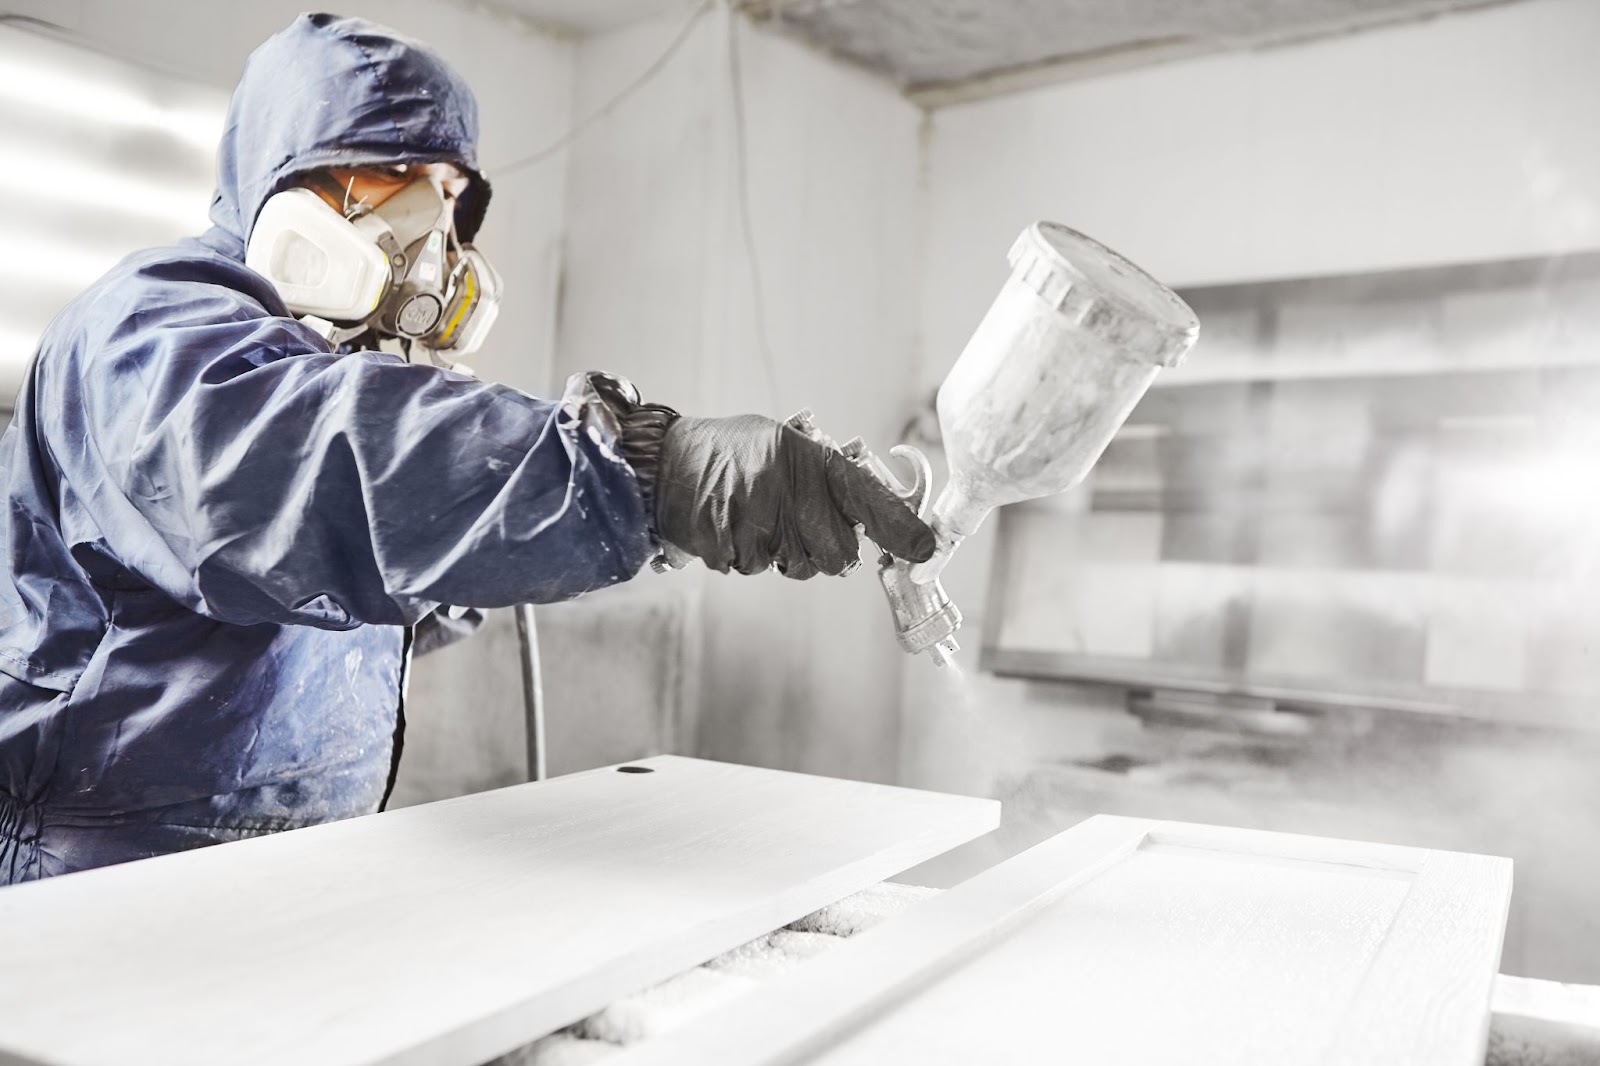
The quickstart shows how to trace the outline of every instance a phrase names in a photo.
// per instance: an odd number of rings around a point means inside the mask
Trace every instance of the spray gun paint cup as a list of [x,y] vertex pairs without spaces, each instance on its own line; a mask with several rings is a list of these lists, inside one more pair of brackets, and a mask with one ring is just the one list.
[[932,560],[909,568],[912,580],[922,585],[936,580],[957,545],[997,506],[1061,493],[1083,479],[1161,369],[1179,364],[1196,340],[1199,326],[1193,311],[1171,290],[1110,249],[1063,225],[1040,221],[1023,232],[1009,252],[1012,273],[939,390],[937,408],[950,474],[930,517],[940,545]]
[[927,458],[902,445],[890,453],[913,462],[918,477],[905,487],[870,453],[857,446],[846,454],[875,474],[931,524],[939,541],[935,556],[920,565],[884,555],[878,569],[903,650],[927,654],[940,666],[953,661],[961,615],[938,579],[954,550],[995,507],[1063,492],[1084,478],[1162,367],[1178,365],[1198,337],[1197,317],[1172,291],[1111,250],[1065,226],[1041,221],[1025,230],[1010,250],[1012,273],[939,390],[937,409],[950,472],[948,483],[930,510]]
[[[914,480],[906,486],[857,438],[839,449],[847,458],[873,474],[931,525],[939,541],[935,556],[919,565],[883,553],[878,570],[903,650],[926,654],[941,666],[952,662],[962,616],[938,578],[953,551],[996,506],[1061,493],[1083,479],[1161,369],[1179,364],[1198,336],[1198,320],[1172,291],[1111,250],[1065,226],[1041,221],[1025,230],[1010,250],[1012,273],[939,390],[937,409],[951,476],[930,509],[931,474],[927,458],[910,446],[898,445],[889,453],[911,464]],[[790,418],[789,426],[832,448],[834,443],[816,427],[808,410]]]

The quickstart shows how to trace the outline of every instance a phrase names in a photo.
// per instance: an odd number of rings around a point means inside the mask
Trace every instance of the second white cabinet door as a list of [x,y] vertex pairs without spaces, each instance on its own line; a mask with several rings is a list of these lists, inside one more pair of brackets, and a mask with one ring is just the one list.
[[873,930],[688,1031],[623,1057],[618,1066],[714,1060],[732,1064],[811,1062],[848,1066],[894,1062],[938,1063],[1257,1064],[1264,1066],[1390,1063],[1481,1066],[1489,1004],[1509,900],[1511,863],[1505,859],[1278,834],[1098,816]]

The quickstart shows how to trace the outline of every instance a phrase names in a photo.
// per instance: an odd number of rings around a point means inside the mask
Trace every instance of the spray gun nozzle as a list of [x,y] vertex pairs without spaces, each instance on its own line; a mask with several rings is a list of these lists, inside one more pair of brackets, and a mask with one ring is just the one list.
[[879,576],[895,622],[897,640],[905,651],[912,654],[928,652],[937,665],[946,665],[958,649],[954,636],[962,622],[961,614],[938,580],[926,583],[915,582],[911,575],[913,564],[886,554],[880,560]]

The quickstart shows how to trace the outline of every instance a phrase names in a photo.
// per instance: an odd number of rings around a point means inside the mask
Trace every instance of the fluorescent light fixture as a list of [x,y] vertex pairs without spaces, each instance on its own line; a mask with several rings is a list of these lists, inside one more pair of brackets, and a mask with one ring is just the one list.
[[18,361],[25,362],[32,357],[44,328],[42,324],[38,332],[30,332],[13,328],[0,330],[0,362],[8,361]]
[[14,158],[27,159],[27,166],[0,166],[0,192],[73,205],[85,205],[135,216],[155,218],[174,223],[182,234],[198,233],[206,227],[211,191],[192,186],[170,185],[128,177],[116,171],[79,160],[30,151],[26,146],[11,144],[7,148],[16,150]]
[[63,69],[18,62],[14,57],[7,57],[5,77],[0,78],[0,98],[35,108],[116,126],[161,130],[207,152],[215,150],[225,123],[225,111],[200,107],[170,108],[158,106],[129,85],[118,85],[73,74]]
[[132,249],[76,244],[34,233],[21,234],[0,230],[0,246],[7,249],[6,257],[0,258],[0,280],[13,284],[62,286],[73,290],[81,289],[96,279]]
[[38,342],[38,335],[14,330],[0,331],[0,407],[10,407],[19,389]]

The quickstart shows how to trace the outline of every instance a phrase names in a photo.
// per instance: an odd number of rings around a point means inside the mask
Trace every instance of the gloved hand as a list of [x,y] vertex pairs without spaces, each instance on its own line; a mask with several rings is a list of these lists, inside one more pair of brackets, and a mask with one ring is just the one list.
[[931,557],[937,544],[932,530],[875,478],[838,453],[767,417],[747,415],[722,418],[679,417],[664,434],[654,492],[657,529],[663,540],[702,559],[713,570],[754,574],[773,566],[790,578],[806,579],[818,573],[842,574],[859,561],[858,524],[881,548],[901,558],[919,562]]

